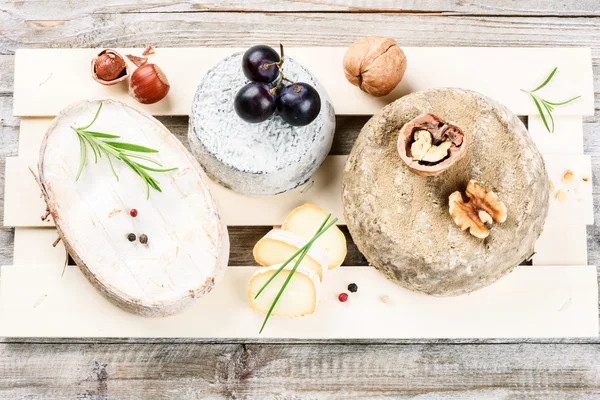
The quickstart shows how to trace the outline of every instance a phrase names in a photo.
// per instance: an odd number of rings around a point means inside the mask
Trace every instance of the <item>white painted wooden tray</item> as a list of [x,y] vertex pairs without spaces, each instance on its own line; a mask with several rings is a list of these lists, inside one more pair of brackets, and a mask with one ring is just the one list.
[[[0,267],[0,336],[77,337],[302,338],[326,339],[345,338],[368,339],[436,338],[582,337],[598,336],[598,292],[596,268],[587,264],[586,225],[594,224],[590,157],[583,155],[582,117],[594,112],[591,56],[590,49],[432,48],[404,48],[410,64],[402,84],[386,99],[371,98],[346,82],[340,69],[344,48],[287,48],[286,53],[311,69],[329,93],[338,115],[371,115],[387,103],[411,91],[446,85],[476,90],[503,103],[519,115],[529,116],[529,131],[544,156],[550,179],[556,188],[568,192],[567,200],[560,202],[553,195],[545,230],[537,244],[532,266],[522,266],[493,285],[469,295],[452,298],[437,298],[413,293],[391,283],[371,267],[341,267],[325,282],[321,304],[313,316],[295,319],[273,317],[262,335],[257,335],[263,317],[247,308],[246,284],[255,267],[229,267],[224,280],[196,306],[180,315],[154,320],[129,314],[112,305],[93,289],[76,267],[67,267],[63,276],[64,247],[51,245],[56,236],[52,221],[42,222],[45,206],[28,167],[36,165],[40,141],[53,116],[70,103],[89,97],[113,97],[157,115],[187,115],[196,85],[208,67],[237,49],[222,48],[158,49],[152,61],[162,66],[173,87],[167,101],[143,107],[128,97],[124,88],[100,86],[89,77],[89,62],[97,49],[23,50],[16,53],[14,114],[21,117],[19,157],[7,158],[4,226],[15,227],[14,265]],[[336,215],[344,225],[340,195],[341,175],[346,156],[330,156],[313,178],[314,184],[283,195],[259,199],[242,196],[214,184],[212,188],[227,225],[278,225],[292,208],[306,202],[315,202]],[[581,94],[581,99],[555,111],[556,133],[547,134],[531,100],[518,89],[533,87],[556,66],[560,71],[545,93],[552,100]],[[361,290],[346,303],[339,303],[336,296],[351,282],[357,282]],[[560,181],[568,168],[575,173],[574,183],[565,184]],[[431,62],[432,52],[441,58],[451,54],[452,64]],[[125,49],[121,52],[137,54],[139,50]]]

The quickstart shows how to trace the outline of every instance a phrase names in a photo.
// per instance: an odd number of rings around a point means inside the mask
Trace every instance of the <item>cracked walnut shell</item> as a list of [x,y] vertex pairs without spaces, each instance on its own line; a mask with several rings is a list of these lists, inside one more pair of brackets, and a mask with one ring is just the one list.
[[465,202],[460,191],[453,192],[449,198],[449,212],[457,226],[464,231],[468,229],[471,234],[476,237],[482,239],[486,238],[490,233],[485,224],[502,223],[507,219],[507,209],[504,203],[501,202],[496,194],[488,191],[482,186],[474,180],[470,180],[465,191],[465,195],[469,200]]
[[390,93],[399,83],[402,79],[406,70],[407,63],[405,54],[393,39],[384,37],[374,36],[369,36],[356,41],[349,47],[344,56],[343,62],[344,72],[348,81],[370,95],[378,97],[384,96]]
[[443,172],[465,156],[467,147],[463,131],[458,127],[433,114],[429,113],[420,115],[403,125],[398,136],[397,147],[399,155],[410,171],[422,176],[436,176]]

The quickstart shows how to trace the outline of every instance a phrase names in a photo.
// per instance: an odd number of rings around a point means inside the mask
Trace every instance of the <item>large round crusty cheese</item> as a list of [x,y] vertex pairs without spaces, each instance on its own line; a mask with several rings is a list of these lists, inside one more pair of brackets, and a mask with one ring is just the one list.
[[[70,127],[88,125],[99,107],[100,101],[81,101],[60,112],[49,128],[41,146],[39,165],[39,177],[45,199],[63,243],[85,276],[108,299],[129,311],[148,316],[161,316],[178,312],[212,289],[216,282],[223,274],[228,261],[229,243],[226,225],[222,223],[207,184],[208,179],[195,159],[163,125],[151,116],[119,102],[104,99],[98,119],[88,130],[121,136],[118,140],[157,149],[159,153],[149,155],[162,162],[164,167],[178,167],[176,171],[165,173],[149,173],[159,182],[162,193],[151,189],[148,200],[144,181],[121,161],[112,158],[112,164],[120,180],[115,179],[105,154],[95,165],[92,149],[87,144],[87,165],[83,168],[80,178],[76,181],[80,158],[80,143],[77,135]],[[148,235],[148,243],[130,242],[127,238],[129,233]],[[136,218],[130,217],[129,210],[134,208],[139,212]],[[139,159],[142,164],[153,165]]]
[[286,76],[290,80],[308,83],[317,89],[321,98],[321,111],[315,120],[308,125],[299,127],[289,125],[275,114],[262,123],[249,123],[242,120],[236,113],[233,106],[235,95],[248,81],[242,70],[242,53],[236,53],[219,62],[206,73],[198,88],[193,101],[189,125],[189,142],[194,154],[210,176],[224,186],[234,191],[251,196],[263,196],[279,194],[295,188],[306,182],[314,173],[325,159],[331,147],[335,128],[335,113],[326,93],[311,73],[292,58],[286,56],[283,68]]
[[[459,89],[434,89],[408,95],[385,107],[364,126],[346,163],[343,179],[344,213],[352,238],[369,262],[392,280],[409,289],[433,295],[459,295],[487,286],[510,271],[533,253],[534,245],[542,230],[548,209],[549,195],[547,172],[541,156],[520,120],[506,108],[477,93]],[[432,113],[463,130],[468,147],[466,156],[438,176],[424,177],[411,172],[400,158],[397,148],[398,133],[404,124],[424,113]],[[455,225],[449,213],[448,195],[458,190],[463,191],[471,178],[496,194],[507,207],[508,218],[504,223],[493,225],[487,239],[476,238]]]

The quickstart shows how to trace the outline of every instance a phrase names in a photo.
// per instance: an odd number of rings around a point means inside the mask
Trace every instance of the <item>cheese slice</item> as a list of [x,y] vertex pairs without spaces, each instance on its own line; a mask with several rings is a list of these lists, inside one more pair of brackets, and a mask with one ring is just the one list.
[[[319,278],[313,270],[301,264],[296,270],[274,308],[272,315],[277,316],[286,316],[295,317],[308,315],[313,313],[316,309],[320,296],[320,283]],[[291,272],[293,265],[286,266],[269,284],[259,296],[255,299],[256,295],[265,284],[282,265],[278,264],[270,267],[258,269],[252,276],[248,285],[248,295],[250,307],[254,310],[264,314],[267,313],[285,281]]]
[[[81,101],[60,112],[49,128],[40,147],[39,178],[45,199],[63,242],[75,261],[89,281],[108,299],[129,311],[148,316],[161,316],[175,313],[191,305],[200,297],[211,290],[224,273],[228,262],[229,244],[226,226],[220,220],[216,205],[208,188],[208,179],[195,159],[165,127],[150,115],[113,100],[102,100],[103,106],[96,121],[88,130],[118,135],[120,139],[105,139],[137,144],[158,150],[152,157],[160,161],[165,168],[178,167],[176,171],[165,173],[148,172],[159,182],[162,193],[152,189],[148,200],[144,180],[122,161],[112,158],[112,164],[119,180],[115,178],[105,154],[95,164],[93,151],[87,144],[87,165],[83,168],[80,178],[76,180],[80,157],[80,143],[77,135],[70,127],[88,125],[100,106],[100,101]],[[131,242],[126,238],[131,232],[139,238],[143,233],[149,238],[146,245],[138,240]],[[138,210],[136,219],[128,214],[133,207]]]
[[[328,214],[321,208],[313,204],[308,203],[293,210],[286,218],[282,226],[284,230],[292,232],[306,240],[310,240],[314,235],[322,224]],[[315,245],[317,245],[324,250],[327,256],[329,270],[336,268],[342,264],[347,254],[347,247],[345,235],[336,225],[332,226],[315,241]]]
[[[308,242],[295,234],[281,229],[273,229],[266,234],[262,239],[258,241],[254,247],[253,252],[254,257],[257,263],[263,266],[270,266],[284,263]],[[302,264],[311,269],[316,273],[321,281],[328,270],[327,254],[318,245],[313,244],[306,255],[303,259]],[[291,263],[292,267],[295,264]],[[297,256],[294,261],[298,259]]]

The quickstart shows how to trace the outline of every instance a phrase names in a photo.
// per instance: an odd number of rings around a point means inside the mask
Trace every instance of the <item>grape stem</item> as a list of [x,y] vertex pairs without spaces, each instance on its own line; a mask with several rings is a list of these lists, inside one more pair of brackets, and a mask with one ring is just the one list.
[[273,63],[268,63],[263,64],[263,68],[266,69],[272,66],[276,66],[280,73],[280,79],[277,85],[269,90],[270,94],[274,95],[280,87],[283,82],[286,81],[292,84],[296,83],[286,78],[283,72],[284,54],[284,49],[282,44],[280,42],[280,52],[281,54],[280,61]]

